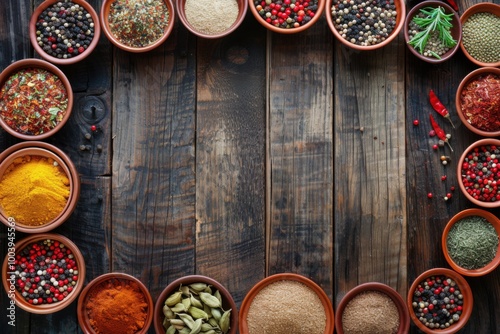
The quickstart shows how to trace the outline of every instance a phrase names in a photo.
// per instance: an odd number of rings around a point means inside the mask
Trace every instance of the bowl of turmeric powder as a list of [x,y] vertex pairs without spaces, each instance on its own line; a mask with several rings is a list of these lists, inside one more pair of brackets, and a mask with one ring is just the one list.
[[57,227],[67,220],[74,210],[80,194],[80,181],[78,173],[73,163],[63,151],[53,145],[44,142],[32,141],[27,141],[13,145],[0,154],[0,220],[7,226],[21,232],[30,233],[40,233],[47,232]]

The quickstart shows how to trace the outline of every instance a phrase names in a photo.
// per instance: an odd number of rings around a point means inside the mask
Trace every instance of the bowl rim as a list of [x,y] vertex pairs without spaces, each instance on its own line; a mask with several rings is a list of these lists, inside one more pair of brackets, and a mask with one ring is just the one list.
[[29,33],[32,46],[39,55],[46,60],[52,63],[60,65],[66,65],[73,64],[82,60],[92,53],[99,42],[101,30],[99,19],[99,16],[90,3],[84,0],[71,0],[72,2],[81,6],[91,15],[94,22],[94,36],[91,42],[85,51],[77,56],[65,59],[54,57],[48,54],[38,45],[37,40],[35,24],[36,24],[38,17],[47,7],[61,0],[45,0],[33,11],[29,25]]
[[[455,333],[465,326],[469,319],[473,308],[473,296],[471,288],[465,278],[455,271],[450,269],[438,267],[429,269],[420,274],[411,284],[407,297],[407,305],[410,317],[416,326],[425,333],[432,334],[451,334]],[[460,288],[464,299],[464,306],[462,315],[459,321],[446,329],[432,329],[425,326],[415,315],[412,304],[413,302],[412,297],[415,290],[420,282],[427,278],[436,275],[444,275],[454,280]]]
[[48,71],[57,76],[64,86],[66,90],[68,101],[66,112],[62,120],[50,130],[44,133],[37,135],[29,135],[18,132],[8,126],[2,117],[0,117],[0,125],[4,130],[13,136],[23,140],[39,140],[48,138],[60,130],[66,123],[72,113],[74,98],[72,87],[66,75],[55,65],[43,59],[31,58],[27,58],[25,59],[17,60],[6,67],[0,74],[0,89],[2,88],[10,76],[24,69],[31,68],[39,68]]
[[182,276],[169,283],[162,291],[158,297],[154,309],[154,327],[157,334],[165,334],[165,330],[162,324],[164,316],[162,310],[165,301],[168,295],[175,289],[184,284],[198,283],[199,282],[206,283],[213,286],[219,290],[224,299],[223,304],[229,305],[231,309],[231,326],[228,334],[235,334],[238,328],[238,308],[231,294],[227,288],[215,279],[204,275],[198,275],[194,274],[192,275]]
[[447,236],[451,228],[459,221],[464,218],[472,216],[479,216],[485,218],[495,229],[498,236],[500,236],[500,221],[492,212],[477,208],[469,208],[471,209],[466,209],[459,212],[450,219],[444,229],[442,235],[442,248],[445,258],[452,269],[463,275],[474,277],[486,275],[494,270],[500,263],[500,243],[498,244],[496,254],[493,260],[485,266],[478,269],[469,269],[459,266],[451,257],[448,251],[447,244]]
[[117,0],[103,0],[100,11],[99,15],[99,19],[102,26],[102,30],[107,39],[115,46],[122,50],[133,53],[142,53],[150,51],[158,47],[164,43],[168,38],[173,30],[175,24],[176,16],[176,12],[172,0],[162,0],[167,6],[169,13],[168,23],[161,38],[150,44],[146,46],[140,48],[134,47],[129,46],[120,42],[112,33],[109,27],[108,16],[111,4]]
[[[500,4],[496,4],[491,2],[481,2],[471,6],[464,11],[460,17],[460,20],[463,25],[470,16],[476,13],[481,12],[492,12],[493,9],[500,10]],[[463,41],[460,42],[460,47],[465,56],[472,62],[478,66],[483,67],[500,67],[500,61],[493,63],[485,63],[478,60],[472,57],[468,52],[463,44]]]
[[[436,64],[441,63],[449,59],[460,49],[460,45],[462,38],[462,26],[461,22],[460,17],[456,11],[452,7],[446,3],[442,1],[434,0],[426,0],[419,3],[412,7],[408,13],[405,19],[403,30],[404,31],[405,43],[412,54],[413,54],[418,58],[426,62]],[[419,53],[415,48],[408,44],[410,39],[409,36],[409,23],[418,12],[421,8],[430,7],[436,7],[438,6],[443,7],[448,14],[453,14],[453,18],[457,23],[458,29],[458,33],[457,44],[447,52],[443,55],[445,56],[440,59],[425,56]]]
[[[50,231],[59,226],[68,219],[75,209],[80,195],[81,183],[80,178],[75,166],[69,157],[60,149],[49,143],[36,141],[26,141],[14,145],[8,148],[0,154],[0,178],[3,174],[3,170],[9,166],[14,158],[27,155],[39,155],[52,158],[57,161],[66,174],[70,182],[70,195],[64,208],[58,216],[51,221],[39,226],[31,226],[16,222],[15,227],[16,231],[27,233],[42,233]],[[0,219],[7,227],[11,226],[10,220],[0,210]]]
[[356,286],[347,292],[341,300],[337,308],[335,321],[336,323],[336,330],[338,334],[343,334],[342,322],[342,318],[344,310],[347,305],[354,297],[363,292],[374,291],[382,293],[391,298],[398,310],[400,322],[398,330],[398,333],[404,334],[409,332],[410,324],[410,318],[406,303],[398,292],[390,286],[386,284],[378,282],[366,282]]
[[461,170],[462,164],[466,156],[470,151],[476,147],[484,145],[490,145],[492,144],[500,147],[500,140],[493,138],[484,138],[476,141],[469,145],[463,152],[459,159],[457,166],[457,171],[456,169],[458,183],[461,190],[464,195],[468,200],[477,205],[484,208],[495,208],[500,207],[500,201],[490,202],[479,201],[468,194],[462,181],[462,175]]
[[326,321],[325,334],[329,334],[333,333],[335,326],[335,319],[333,307],[329,297],[321,287],[311,279],[299,274],[291,273],[279,273],[264,278],[256,283],[249,291],[244,298],[240,307],[239,318],[239,330],[240,334],[248,334],[247,315],[254,298],[264,288],[269,285],[278,281],[285,281],[287,280],[300,282],[304,284],[314,291],[318,296],[322,304],[325,311]]
[[341,37],[334,25],[333,22],[330,8],[332,7],[333,0],[326,0],[326,6],[325,13],[327,24],[335,37],[343,45],[349,48],[359,51],[369,51],[378,49],[383,47],[389,44],[398,36],[404,25],[406,14],[406,4],[404,0],[394,0],[395,5],[399,15],[398,15],[396,27],[391,33],[387,39],[380,43],[374,44],[376,45],[364,46],[354,44]]
[[461,106],[461,93],[465,86],[472,80],[478,76],[487,73],[491,73],[495,74],[500,78],[500,68],[495,67],[485,66],[476,69],[467,74],[462,80],[459,85],[456,92],[455,99],[455,107],[458,115],[461,121],[468,129],[474,133],[484,137],[496,137],[500,136],[500,130],[490,132],[478,129],[468,122],[463,114]]
[[129,274],[121,272],[109,272],[96,277],[89,282],[82,291],[78,299],[77,308],[77,315],[79,326],[83,332],[91,334],[96,334],[91,325],[87,323],[87,319],[85,309],[87,297],[94,287],[108,280],[126,280],[134,282],[138,285],[145,298],[148,305],[148,309],[145,323],[143,328],[135,334],[144,334],[148,332],[153,319],[153,313],[154,305],[152,297],[144,283],[137,278]]
[[176,9],[177,15],[184,26],[187,29],[196,36],[207,39],[216,39],[224,37],[230,34],[238,28],[243,22],[246,16],[247,10],[248,9],[247,0],[236,0],[239,9],[238,14],[236,20],[229,28],[222,32],[215,34],[207,34],[199,31],[189,23],[186,16],[184,11],[185,5],[186,0],[175,0]]
[[[86,271],[85,260],[80,250],[72,240],[60,234],[50,233],[42,233],[40,234],[30,235],[20,240],[15,243],[16,254],[26,246],[31,243],[47,239],[55,240],[62,243],[71,250],[78,265],[78,280],[72,292],[62,301],[55,304],[51,304],[33,305],[26,302],[16,289],[15,293],[15,304],[24,310],[31,313],[38,314],[49,314],[57,312],[65,308],[74,301],[82,290],[85,279]],[[2,283],[5,291],[8,295],[10,292],[10,287],[7,282],[6,277],[9,272],[8,269],[9,264],[8,260],[9,254],[7,254],[2,265]]]
[[266,22],[260,16],[252,0],[248,0],[247,3],[250,10],[256,20],[264,27],[271,31],[276,33],[287,34],[292,34],[301,32],[309,28],[317,22],[323,14],[325,9],[327,0],[318,0],[318,8],[315,14],[311,20],[307,23],[296,28],[288,28],[290,29],[276,27]]

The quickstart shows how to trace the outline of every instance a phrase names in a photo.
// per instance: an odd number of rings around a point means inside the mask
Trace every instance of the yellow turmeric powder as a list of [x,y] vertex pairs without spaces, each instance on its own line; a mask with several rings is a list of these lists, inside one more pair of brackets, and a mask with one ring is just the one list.
[[70,183],[68,177],[62,168],[52,159],[44,157],[27,155],[14,160],[12,164],[8,167],[0,181],[0,207],[4,215],[8,217],[13,217],[17,223],[33,226],[43,225],[53,220],[62,212],[66,205],[70,194]]

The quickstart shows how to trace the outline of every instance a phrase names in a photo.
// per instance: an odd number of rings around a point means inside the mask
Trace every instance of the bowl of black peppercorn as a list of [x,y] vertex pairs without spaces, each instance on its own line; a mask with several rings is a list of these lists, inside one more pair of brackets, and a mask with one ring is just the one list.
[[96,12],[90,4],[83,0],[46,0],[39,5],[32,14],[29,27],[30,40],[36,52],[43,58],[52,63],[60,65],[72,64],[81,61],[91,53],[98,43],[100,34],[100,25],[99,18]]

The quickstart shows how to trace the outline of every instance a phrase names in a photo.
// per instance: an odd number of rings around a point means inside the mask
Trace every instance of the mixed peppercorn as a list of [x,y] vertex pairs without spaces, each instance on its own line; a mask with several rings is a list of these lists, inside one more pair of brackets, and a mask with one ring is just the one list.
[[500,154],[500,149],[493,145],[482,145],[472,149],[461,163],[461,172],[462,182],[467,193],[473,198],[480,201],[489,202],[495,202],[500,200],[500,189],[498,188],[500,177],[500,166],[498,165]]
[[285,29],[297,28],[306,24],[314,17],[318,8],[318,0],[255,0],[254,4],[261,17],[268,23],[274,26]]

